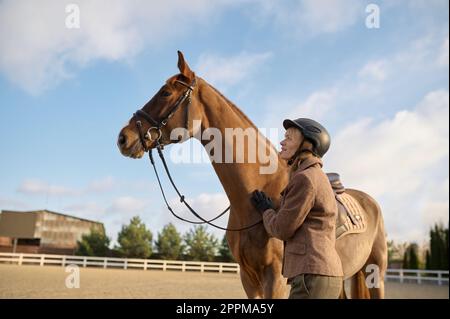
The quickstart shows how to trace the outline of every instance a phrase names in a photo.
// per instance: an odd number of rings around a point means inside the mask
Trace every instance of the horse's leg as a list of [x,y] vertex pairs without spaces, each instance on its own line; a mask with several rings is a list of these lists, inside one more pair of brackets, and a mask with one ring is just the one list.
[[342,285],[342,290],[340,294],[339,299],[348,299],[345,288],[346,282],[344,279]]
[[[380,213],[379,223],[376,236],[374,242],[371,253],[368,259],[365,267],[375,265],[376,267],[371,271],[375,270],[377,272],[374,278],[378,282],[373,282],[374,286],[369,288],[370,295],[372,299],[383,299],[385,295],[384,286],[384,281],[387,268],[388,258],[386,237],[385,235],[383,218]],[[366,276],[370,276],[370,273],[366,273]],[[368,268],[369,271],[372,268]],[[369,285],[371,282],[369,279]]]
[[241,265],[240,275],[244,290],[246,293],[248,298],[253,299],[257,299],[262,298],[264,297],[264,293],[260,283],[258,281],[254,276],[247,271]]
[[351,277],[351,298],[354,299],[369,299],[370,297],[370,293],[366,285],[364,272],[365,271],[361,270]]
[[263,284],[264,294],[264,298],[273,299],[278,299],[287,298],[287,288],[286,279],[281,276],[281,266],[278,262],[277,265],[273,264],[269,266],[264,269],[264,280]]

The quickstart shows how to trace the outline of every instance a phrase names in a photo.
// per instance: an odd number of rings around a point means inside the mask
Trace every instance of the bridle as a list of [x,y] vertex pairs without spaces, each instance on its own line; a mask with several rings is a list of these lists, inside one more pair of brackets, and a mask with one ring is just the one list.
[[[144,135],[142,127],[142,123],[140,120],[136,120],[136,125],[139,135],[140,141],[145,152],[148,152],[150,161],[153,167],[163,198],[168,209],[175,217],[183,221],[194,224],[207,224],[219,229],[227,231],[241,231],[249,229],[263,222],[261,220],[248,226],[236,229],[225,228],[214,224],[212,222],[224,215],[232,207],[230,206],[217,216],[212,219],[207,220],[202,217],[186,202],[185,197],[177,188],[172,178],[162,151],[165,145],[160,142],[162,135],[162,129],[187,99],[185,111],[185,127],[189,132],[189,107],[191,103],[191,96],[196,84],[196,80],[195,77],[190,85],[177,79],[175,82],[181,84],[187,88],[185,92],[179,97],[171,108],[168,114],[159,121],[155,120],[150,114],[141,109],[136,111],[133,115],[135,118],[140,117],[147,121],[150,125],[150,127]],[[156,168],[155,163],[151,149],[146,146],[146,140],[156,143],[156,148],[160,157],[167,175],[173,187],[177,193],[181,202],[186,206],[191,213],[202,221],[192,221],[179,216],[175,213],[169,204],[166,197]],[[156,137],[152,139],[152,132],[156,132]]]
[[[139,132],[139,137],[142,145],[145,151],[148,150],[146,146],[145,140],[156,141],[158,144],[162,136],[161,128],[167,125],[167,123],[170,119],[182,105],[185,100],[188,100],[188,102],[185,113],[185,120],[186,118],[185,128],[188,129],[189,121],[189,106],[191,103],[191,95],[196,83],[195,77],[191,85],[189,85],[184,82],[179,80],[174,81],[186,87],[187,89],[177,100],[171,109],[168,114],[159,121],[157,121],[148,113],[141,109],[136,111],[135,116],[139,116],[143,118],[151,125],[145,134],[143,134],[142,127],[142,122],[137,119],[136,124]],[[157,138],[152,138],[152,131],[157,132]]]

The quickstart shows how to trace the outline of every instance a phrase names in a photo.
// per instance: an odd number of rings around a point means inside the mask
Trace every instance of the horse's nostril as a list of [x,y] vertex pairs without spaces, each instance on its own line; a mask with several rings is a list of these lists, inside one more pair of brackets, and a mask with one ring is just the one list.
[[120,145],[122,146],[126,144],[126,136],[122,134],[121,134],[118,139],[119,146]]

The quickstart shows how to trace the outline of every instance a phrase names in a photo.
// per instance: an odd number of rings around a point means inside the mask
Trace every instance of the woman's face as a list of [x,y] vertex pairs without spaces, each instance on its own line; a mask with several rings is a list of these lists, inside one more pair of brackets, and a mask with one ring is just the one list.
[[291,159],[300,146],[303,139],[303,137],[300,131],[296,128],[291,127],[286,130],[285,137],[280,143],[281,145],[281,150],[279,154],[281,158],[287,161]]

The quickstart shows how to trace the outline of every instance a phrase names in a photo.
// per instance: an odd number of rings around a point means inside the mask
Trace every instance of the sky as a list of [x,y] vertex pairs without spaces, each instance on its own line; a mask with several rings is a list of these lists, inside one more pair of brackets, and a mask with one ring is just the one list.
[[[423,243],[427,241],[429,228],[436,222],[449,223],[449,2],[445,0],[397,0],[393,1],[335,0],[301,0],[297,1],[247,0],[136,1],[114,0],[42,1],[2,0],[0,6],[0,210],[29,210],[46,209],[102,222],[114,242],[123,224],[138,214],[155,236],[170,221],[182,234],[192,227],[173,218],[167,210],[161,197],[148,159],[132,160],[121,155],[116,145],[118,133],[134,112],[153,96],[170,76],[177,74],[177,50],[181,50],[192,70],[214,86],[238,106],[261,129],[277,128],[278,135],[269,137],[277,148],[283,136],[282,121],[286,118],[311,117],[328,128],[332,139],[330,150],[323,159],[325,172],[339,172],[344,186],[365,191],[376,199],[382,208],[388,238],[400,242],[412,241]],[[206,218],[213,217],[229,205],[222,187],[210,163],[176,163],[168,161],[172,174],[191,205]],[[191,217],[179,204],[176,195],[164,179],[170,202],[183,217]],[[174,152],[187,145],[167,147],[166,153]],[[220,239],[224,231],[209,228]],[[226,226],[226,216],[218,220],[219,225]]]

